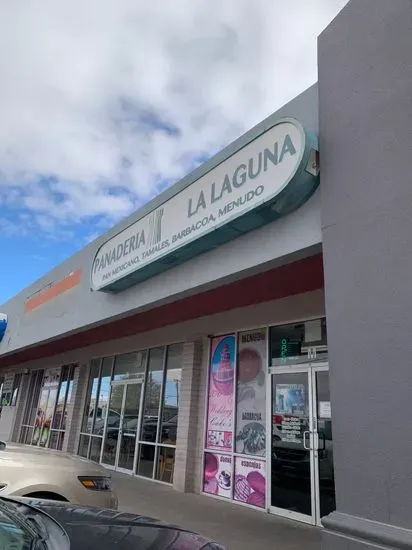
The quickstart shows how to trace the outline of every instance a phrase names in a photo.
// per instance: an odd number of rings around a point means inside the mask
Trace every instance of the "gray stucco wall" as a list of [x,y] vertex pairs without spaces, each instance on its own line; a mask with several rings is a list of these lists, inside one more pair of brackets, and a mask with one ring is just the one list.
[[[411,529],[412,505],[412,444],[410,414],[412,389],[411,357],[412,353],[411,277],[412,269],[412,2],[408,0],[352,0],[319,39],[319,80],[322,223],[326,306],[331,375],[337,510],[325,523],[329,529],[324,535],[324,548],[344,549],[385,547],[392,548],[412,548],[412,532],[398,529]],[[367,541],[364,547],[352,537]]]
[[[275,120],[285,116],[295,116],[310,130],[318,132],[317,89],[315,85],[286,105],[167,191],[133,215],[122,222],[14,298],[0,307],[0,311],[7,313],[9,317],[9,328],[0,346],[0,355],[116,317],[165,303],[188,294],[197,292],[228,281],[302,257],[320,249],[321,238],[320,223],[320,198],[318,192],[302,207],[291,215],[252,232],[188,262],[116,295],[111,295],[100,292],[91,292],[89,275],[94,255],[100,244],[138,219],[208,171],[246,143],[253,136],[258,134]],[[24,301],[31,295],[52,282],[59,280],[79,268],[83,268],[83,277],[80,285],[30,313],[24,314]]]

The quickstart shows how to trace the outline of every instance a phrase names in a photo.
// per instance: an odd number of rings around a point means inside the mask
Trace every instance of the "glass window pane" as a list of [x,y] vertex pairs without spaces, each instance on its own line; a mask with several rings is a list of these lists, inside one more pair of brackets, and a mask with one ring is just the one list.
[[25,423],[31,426],[34,426],[37,413],[38,404],[42,387],[43,377],[44,371],[42,370],[32,374],[33,377],[32,380],[33,383],[30,388],[30,394],[32,397],[29,407],[28,411],[27,420]]
[[175,458],[175,449],[164,447],[159,447],[158,458],[157,462],[156,475],[156,479],[169,483],[173,483],[173,478]]
[[156,447],[153,445],[140,445],[139,452],[139,458],[137,466],[137,474],[145,477],[152,478],[153,476],[153,472],[155,452]]
[[92,440],[89,459],[95,462],[99,463],[100,461],[101,448],[103,439],[99,437],[91,437]]
[[115,357],[114,377],[113,378],[114,380],[118,380],[134,378],[144,375],[146,359],[146,351],[141,351],[120,355]]
[[163,378],[164,352],[164,348],[155,348],[149,351],[149,358],[148,373],[145,382],[144,415],[142,425],[142,431],[141,438],[143,441],[156,442],[159,408]]
[[64,413],[66,395],[68,386],[67,373],[63,372],[62,380],[60,386],[57,401],[52,427],[54,429],[60,429]]
[[[296,324],[291,324],[273,327],[270,330],[270,340],[271,362],[272,366],[281,366],[306,362],[320,361],[327,359],[327,343],[326,318],[307,321]],[[312,350],[316,350],[314,357]]]
[[88,391],[85,409],[81,431],[84,432],[90,433],[92,429],[93,420],[99,381],[100,359],[96,360],[93,360],[91,364]]
[[22,375],[21,373],[15,375],[13,383],[13,387],[11,403],[12,406],[16,406],[21,383]]
[[58,431],[51,431],[50,434],[49,444],[48,447],[52,449],[58,450],[62,450],[64,437],[64,432]]
[[98,398],[97,399],[95,420],[92,434],[103,435],[104,427],[109,399],[113,360],[110,356],[103,359],[102,368],[101,379]]
[[181,376],[181,366],[183,351],[183,344],[177,344],[169,346],[167,351],[166,372],[162,411],[162,424],[159,437],[161,443],[172,444],[176,445],[178,418],[178,410],[180,394]]
[[89,443],[90,437],[85,435],[81,435],[80,438],[79,444],[78,455],[82,457],[87,458],[88,447]]
[[63,419],[61,427],[62,431],[66,429],[67,417],[67,407],[70,402],[71,402],[73,387],[74,372],[76,367],[71,367],[69,372],[68,379],[68,383],[67,394],[64,411],[63,415]]
[[102,460],[105,464],[111,465],[115,464],[120,427],[120,421],[124,392],[124,385],[114,385],[111,390],[109,405],[109,409],[107,421],[107,427],[105,435],[104,448]]

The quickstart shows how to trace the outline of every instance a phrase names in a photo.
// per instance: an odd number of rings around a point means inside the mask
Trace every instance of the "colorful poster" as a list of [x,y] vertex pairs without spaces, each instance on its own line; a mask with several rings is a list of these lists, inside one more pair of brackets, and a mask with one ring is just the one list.
[[266,505],[266,488],[265,461],[241,457],[235,457],[235,464],[234,491],[234,500],[256,506],[264,509]]
[[276,404],[276,413],[281,414],[305,415],[307,408],[305,386],[304,384],[276,384],[276,390],[275,394]]
[[234,382],[235,346],[235,335],[213,338],[211,342],[211,355],[209,375],[208,404],[208,412],[206,446],[209,449],[232,450],[233,428],[233,404]]
[[59,387],[61,368],[51,369],[47,370],[43,380],[43,384],[36,416],[32,441],[32,445],[39,445],[45,447],[48,441],[54,409],[56,404],[58,388]]
[[206,452],[204,462],[204,492],[211,494],[222,496],[227,498],[231,498],[232,492],[232,457],[229,455],[222,455]]
[[267,351],[266,329],[258,329],[251,331],[240,333],[239,337],[238,348],[236,410],[236,453],[265,457],[266,449],[266,394],[265,375]]

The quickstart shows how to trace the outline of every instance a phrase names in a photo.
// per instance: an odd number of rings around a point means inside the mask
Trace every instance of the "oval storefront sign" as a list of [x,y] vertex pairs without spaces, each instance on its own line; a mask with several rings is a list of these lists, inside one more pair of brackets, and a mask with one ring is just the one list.
[[301,124],[295,119],[283,119],[161,205],[103,244],[97,252],[92,266],[91,283],[94,290],[120,290],[174,266],[233,238],[293,211],[308,199],[318,185],[317,152],[317,141],[315,136],[306,132]]
[[7,328],[8,320],[7,314],[1,313],[0,314],[0,342],[1,342],[5,334]]

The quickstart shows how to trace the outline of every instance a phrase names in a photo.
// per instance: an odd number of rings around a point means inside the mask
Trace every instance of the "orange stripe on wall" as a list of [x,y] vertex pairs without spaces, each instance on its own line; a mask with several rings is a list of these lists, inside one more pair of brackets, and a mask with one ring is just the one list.
[[77,271],[71,273],[63,279],[55,283],[51,286],[37,294],[33,297],[28,299],[25,303],[24,310],[27,313],[48,302],[67,291],[76,286],[80,283],[82,270],[78,269]]

